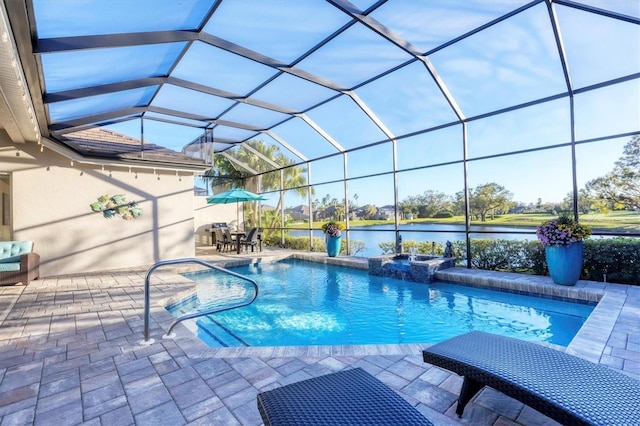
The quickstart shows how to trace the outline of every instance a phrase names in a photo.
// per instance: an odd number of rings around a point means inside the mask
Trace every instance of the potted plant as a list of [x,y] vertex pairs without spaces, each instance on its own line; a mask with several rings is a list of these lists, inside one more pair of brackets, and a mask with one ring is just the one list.
[[587,238],[591,235],[591,228],[585,225],[582,225],[565,215],[558,217],[558,218],[546,221],[539,226],[536,231],[536,235],[545,248],[545,255],[549,272],[554,283],[562,285],[575,285],[579,278],[582,270],[583,262],[583,240]]
[[340,253],[341,245],[341,232],[345,227],[341,222],[329,221],[331,222],[324,223],[321,228],[325,235],[326,239],[326,246],[329,257],[336,257]]

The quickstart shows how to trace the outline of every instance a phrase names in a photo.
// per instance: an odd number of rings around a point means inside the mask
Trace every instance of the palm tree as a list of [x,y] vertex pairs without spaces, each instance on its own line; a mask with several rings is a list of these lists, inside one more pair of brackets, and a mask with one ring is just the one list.
[[[233,187],[243,187],[248,190],[257,193],[279,190],[280,186],[280,170],[273,171],[274,167],[249,150],[241,149],[231,154],[239,163],[244,165],[248,168],[259,173],[260,179],[256,178],[246,170],[237,170],[242,166],[237,166],[223,156],[216,156],[209,176],[213,176],[212,186],[215,192],[220,190],[219,185],[225,185]],[[248,146],[270,160],[282,167],[282,171],[284,183],[284,188],[294,188],[300,196],[305,197],[308,191],[306,173],[306,168],[299,166],[295,166],[295,161],[285,156],[276,145],[268,145],[262,140],[252,140],[247,142]],[[265,224],[265,228],[279,228],[280,212],[284,203],[283,196],[285,192],[281,191],[276,208],[276,214]],[[257,225],[257,210],[250,204],[249,211],[249,222]]]
[[[276,163],[286,167],[282,169],[284,188],[294,188],[293,190],[302,197],[306,197],[309,189],[307,185],[306,168],[294,165],[294,161],[286,157],[279,152],[274,159]],[[280,173],[270,173],[262,176],[262,191],[271,191],[280,189]],[[280,191],[278,201],[275,209],[276,213],[271,222],[266,224],[266,228],[274,228],[279,227],[280,213],[283,207],[284,199],[284,191]]]
[[208,180],[214,194],[223,192],[235,188],[243,187],[243,182],[248,176],[248,174],[236,169],[233,165],[227,158],[220,156],[214,156],[213,166],[210,169],[203,173],[202,177]]

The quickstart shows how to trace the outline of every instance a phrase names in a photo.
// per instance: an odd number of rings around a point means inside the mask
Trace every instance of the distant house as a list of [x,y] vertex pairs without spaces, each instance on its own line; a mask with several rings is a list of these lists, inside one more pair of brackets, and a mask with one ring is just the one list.
[[290,208],[285,209],[284,213],[290,216],[294,220],[309,220],[310,216],[309,211],[309,207],[304,205],[298,205],[298,206]]
[[394,219],[396,213],[395,208],[393,205],[386,205],[379,208],[377,214],[377,218],[383,220],[390,220]]
[[332,218],[335,214],[336,210],[336,206],[330,206],[320,211],[317,211],[315,215],[315,219],[318,220],[324,220]]

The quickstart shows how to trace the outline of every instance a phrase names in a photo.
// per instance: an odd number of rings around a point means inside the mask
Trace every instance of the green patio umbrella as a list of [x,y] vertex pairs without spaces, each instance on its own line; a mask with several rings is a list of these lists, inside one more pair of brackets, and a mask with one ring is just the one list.
[[[235,202],[237,203],[241,202],[250,201],[255,201],[266,200],[268,199],[259,195],[242,189],[236,188],[206,198],[208,204],[227,204]],[[239,217],[237,216],[238,225],[239,223]],[[243,220],[244,218],[244,208],[243,210]]]

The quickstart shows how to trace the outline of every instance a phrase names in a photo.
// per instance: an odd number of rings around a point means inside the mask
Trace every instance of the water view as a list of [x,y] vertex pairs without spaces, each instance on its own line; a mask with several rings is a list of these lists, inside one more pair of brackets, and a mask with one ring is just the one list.
[[[403,241],[432,242],[444,244],[448,241],[465,240],[465,226],[453,224],[404,224],[399,227]],[[391,243],[395,241],[394,224],[382,225],[351,227],[350,239],[364,242],[364,249],[353,255],[361,257],[370,257],[382,254],[382,250],[378,244],[383,243]],[[520,240],[536,240],[535,228],[504,226],[472,225],[472,238]],[[295,230],[288,233],[292,236],[303,237],[308,236],[308,231]]]

